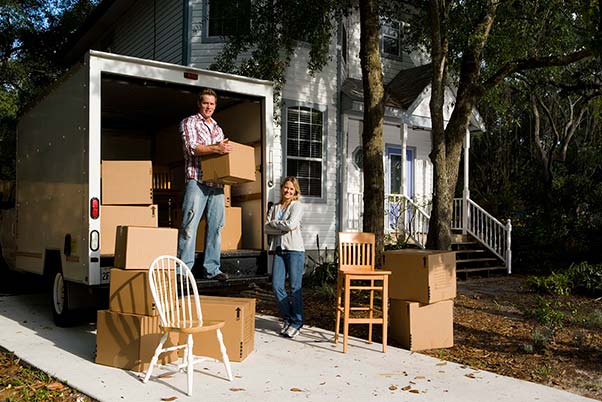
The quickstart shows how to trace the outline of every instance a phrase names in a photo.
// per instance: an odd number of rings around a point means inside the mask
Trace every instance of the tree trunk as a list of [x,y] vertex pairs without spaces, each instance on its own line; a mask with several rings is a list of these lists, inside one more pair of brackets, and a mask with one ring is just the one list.
[[364,202],[363,231],[372,232],[376,234],[376,266],[381,267],[383,262],[384,242],[384,181],[383,158],[384,91],[379,46],[379,25],[378,14],[374,0],[359,0],[361,32],[360,37],[360,58],[362,74],[364,96],[363,139]]

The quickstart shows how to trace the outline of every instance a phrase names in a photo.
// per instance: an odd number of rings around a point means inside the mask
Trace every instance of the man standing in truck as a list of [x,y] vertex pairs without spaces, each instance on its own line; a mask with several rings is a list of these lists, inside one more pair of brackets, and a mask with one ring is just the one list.
[[185,166],[186,184],[182,210],[182,221],[179,232],[178,241],[178,256],[192,269],[195,259],[195,249],[198,224],[206,210],[206,233],[204,252],[203,267],[205,271],[206,278],[221,281],[227,280],[228,276],[220,270],[221,236],[221,230],[224,224],[225,207],[223,185],[202,180],[201,158],[206,155],[215,154],[228,154],[232,148],[219,125],[212,117],[217,103],[217,94],[211,89],[203,89],[199,95],[198,104],[199,112],[182,120],[179,129],[182,138]]

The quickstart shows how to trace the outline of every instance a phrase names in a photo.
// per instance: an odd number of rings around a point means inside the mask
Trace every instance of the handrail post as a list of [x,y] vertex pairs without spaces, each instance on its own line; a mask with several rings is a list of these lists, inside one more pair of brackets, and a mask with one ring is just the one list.
[[507,220],[506,229],[507,237],[506,242],[506,246],[507,248],[506,253],[506,257],[507,273],[510,274],[512,273],[512,261],[511,240],[512,225],[510,219]]

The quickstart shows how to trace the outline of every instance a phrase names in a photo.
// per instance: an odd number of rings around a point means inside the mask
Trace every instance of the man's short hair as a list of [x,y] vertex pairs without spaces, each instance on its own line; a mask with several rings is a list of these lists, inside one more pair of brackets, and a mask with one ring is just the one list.
[[201,102],[204,95],[206,95],[213,96],[217,102],[217,96],[216,92],[212,89],[208,88],[204,88],[199,94],[198,99],[199,102]]

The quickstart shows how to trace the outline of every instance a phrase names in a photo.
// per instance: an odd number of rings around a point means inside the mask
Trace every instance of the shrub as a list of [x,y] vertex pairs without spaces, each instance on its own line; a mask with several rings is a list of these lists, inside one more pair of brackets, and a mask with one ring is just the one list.
[[567,275],[572,284],[573,292],[577,294],[582,294],[596,297],[597,296],[602,295],[602,264],[588,264],[586,261],[578,264],[573,264],[567,271]]
[[527,283],[528,288],[535,292],[539,293],[557,295],[569,295],[572,291],[572,284],[570,278],[564,273],[552,273],[551,275],[543,277],[532,276],[528,278]]

